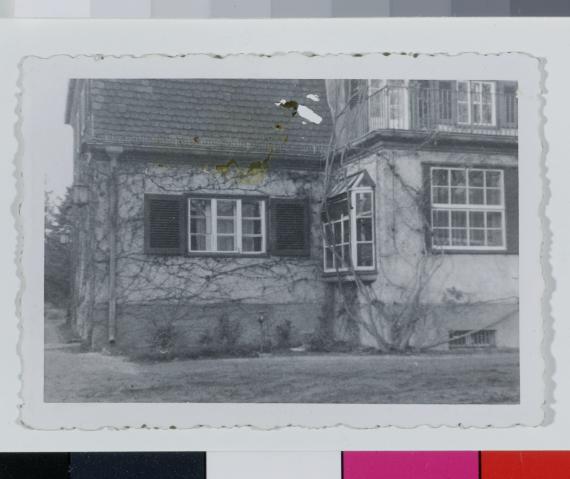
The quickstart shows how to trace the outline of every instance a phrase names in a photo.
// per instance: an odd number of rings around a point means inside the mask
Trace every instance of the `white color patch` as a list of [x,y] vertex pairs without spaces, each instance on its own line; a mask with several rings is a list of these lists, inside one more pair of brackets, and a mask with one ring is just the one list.
[[319,102],[320,100],[320,99],[319,95],[315,94],[309,94],[305,97],[315,102]]

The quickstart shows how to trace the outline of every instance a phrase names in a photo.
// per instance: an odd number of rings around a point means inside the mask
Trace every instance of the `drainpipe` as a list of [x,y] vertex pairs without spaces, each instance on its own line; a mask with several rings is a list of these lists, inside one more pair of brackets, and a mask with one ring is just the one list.
[[106,152],[110,160],[110,165],[108,189],[109,193],[108,214],[108,222],[109,228],[108,232],[109,250],[109,270],[108,293],[109,304],[108,313],[108,340],[110,344],[114,344],[116,339],[116,327],[117,323],[116,314],[116,291],[117,247],[118,209],[118,190],[117,171],[118,158],[123,151],[123,147],[107,147]]

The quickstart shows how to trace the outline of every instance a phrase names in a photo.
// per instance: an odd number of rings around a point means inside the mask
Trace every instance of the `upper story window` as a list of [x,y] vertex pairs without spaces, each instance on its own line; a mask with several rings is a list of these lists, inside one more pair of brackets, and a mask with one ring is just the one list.
[[372,181],[366,172],[360,172],[346,178],[342,183],[333,188],[332,195],[328,201],[322,215],[323,227],[323,250],[324,272],[331,272],[370,271],[375,269],[374,242],[375,244],[373,207],[374,203],[374,190]]
[[441,250],[463,250],[467,249],[486,250],[506,250],[505,205],[505,190],[504,171],[500,169],[464,168],[431,167],[430,179],[431,187],[431,201],[432,247]]
[[466,124],[490,126],[496,125],[496,108],[495,103],[496,99],[495,82],[483,81],[457,81],[457,121],[461,124]]
[[205,198],[188,198],[188,251],[193,252],[208,252],[253,254],[266,252],[265,200],[259,199]]

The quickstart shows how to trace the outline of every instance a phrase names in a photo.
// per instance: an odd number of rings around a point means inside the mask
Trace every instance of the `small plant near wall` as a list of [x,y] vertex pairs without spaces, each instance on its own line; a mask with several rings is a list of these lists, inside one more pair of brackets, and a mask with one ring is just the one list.
[[155,354],[154,355],[160,358],[168,359],[171,358],[174,353],[176,333],[174,324],[171,322],[168,323],[155,325],[154,326],[150,339],[151,352],[152,350]]
[[292,347],[293,326],[291,320],[284,320],[284,321],[276,325],[275,330],[276,341],[276,345],[277,349],[286,349]]

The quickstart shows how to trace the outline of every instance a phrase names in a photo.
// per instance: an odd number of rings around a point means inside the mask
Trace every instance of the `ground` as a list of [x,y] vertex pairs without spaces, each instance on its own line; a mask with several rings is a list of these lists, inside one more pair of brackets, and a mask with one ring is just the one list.
[[231,402],[392,403],[456,404],[463,403],[490,404],[519,403],[519,375],[518,352],[483,352],[467,354],[456,353],[411,355],[365,355],[333,354],[221,359],[190,359],[156,362],[134,362],[124,357],[92,352],[81,352],[79,345],[63,335],[60,321],[46,320],[45,378],[45,402]]

